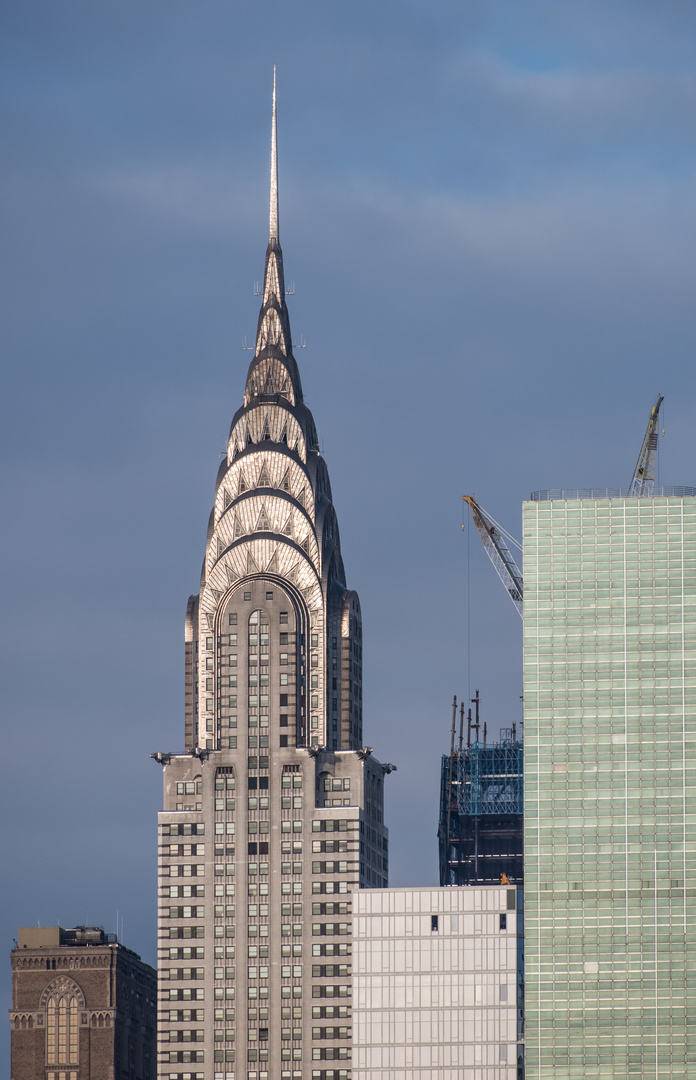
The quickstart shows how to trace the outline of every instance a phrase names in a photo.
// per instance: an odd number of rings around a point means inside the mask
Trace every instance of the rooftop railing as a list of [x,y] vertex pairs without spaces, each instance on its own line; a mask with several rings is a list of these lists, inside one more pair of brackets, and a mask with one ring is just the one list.
[[543,489],[531,492],[530,500],[538,502],[583,500],[590,499],[613,499],[675,497],[696,497],[696,487],[690,486],[656,486],[651,496],[630,496],[630,488],[594,488],[572,489]]

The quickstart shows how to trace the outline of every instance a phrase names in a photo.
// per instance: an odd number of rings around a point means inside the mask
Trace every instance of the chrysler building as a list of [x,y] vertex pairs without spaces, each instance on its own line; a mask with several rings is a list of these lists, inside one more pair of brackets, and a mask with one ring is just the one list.
[[248,370],[242,404],[233,417],[225,457],[218,471],[199,592],[188,600],[185,629],[185,750],[153,755],[164,767],[164,810],[159,816],[158,934],[159,1004],[158,1077],[162,1080],[350,1080],[351,1010],[351,897],[354,889],[387,886],[387,832],[383,823],[383,778],[393,766],[380,764],[363,743],[361,611],[357,593],[347,588],[327,466],[321,456],[313,417],[304,402],[299,372],[293,353],[279,234],[275,88],[274,84],[269,239],[254,356]]

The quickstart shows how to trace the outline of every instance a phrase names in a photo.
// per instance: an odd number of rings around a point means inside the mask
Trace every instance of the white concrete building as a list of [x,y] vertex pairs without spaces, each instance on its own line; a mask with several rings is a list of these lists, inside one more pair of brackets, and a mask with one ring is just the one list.
[[522,889],[497,886],[362,890],[353,894],[353,1080],[500,1080],[518,1080],[524,1071],[522,1042],[523,942]]

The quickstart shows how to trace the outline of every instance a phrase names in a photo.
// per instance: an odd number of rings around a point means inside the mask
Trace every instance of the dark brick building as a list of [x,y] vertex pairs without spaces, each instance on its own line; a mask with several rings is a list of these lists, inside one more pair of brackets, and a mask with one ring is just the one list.
[[70,930],[51,928],[19,928],[18,947],[12,950],[11,1080],[156,1080],[156,971],[99,927],[80,927]]

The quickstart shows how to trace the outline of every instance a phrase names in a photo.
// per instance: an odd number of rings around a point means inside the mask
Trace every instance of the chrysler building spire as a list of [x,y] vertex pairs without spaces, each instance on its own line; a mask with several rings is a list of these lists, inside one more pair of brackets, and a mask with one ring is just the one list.
[[279,241],[278,224],[278,180],[277,157],[276,84],[276,69],[274,65],[272,120],[270,197],[269,242]]
[[[160,876],[159,938],[168,942],[160,973],[160,1076],[212,1080],[336,1080],[351,1064],[345,1028],[316,1026],[315,1016],[337,1017],[340,1006],[309,1006],[314,999],[349,998],[350,893],[361,886],[387,886],[387,837],[382,811],[384,767],[363,743],[361,611],[357,593],[347,588],[327,467],[320,453],[314,420],[304,400],[291,340],[278,233],[275,92],[273,97],[270,233],[255,351],[248,370],[243,401],[232,420],[225,456],[219,466],[198,595],[189,597],[186,620],[185,752],[156,755],[164,771],[164,809],[161,815]],[[173,1062],[205,1062],[196,1072],[171,1071]],[[343,1070],[316,1066],[340,1060]]]
[[[275,76],[274,72],[271,144],[270,221],[263,290],[254,355],[248,369],[243,403],[232,420],[225,462],[220,467],[195,619],[190,609],[192,641],[197,637],[201,656],[212,631],[224,640],[231,614],[243,618],[243,580],[265,580],[269,595],[285,595],[284,608],[294,608],[288,623],[295,626],[297,654],[288,653],[287,670],[277,672],[290,685],[299,678],[294,692],[288,692],[288,745],[353,751],[362,745],[361,618],[357,594],[347,589],[328,471],[320,452],[314,419],[303,399],[299,370],[293,355],[289,316],[285,298],[283,256],[278,236],[278,173]],[[215,749],[229,747],[230,718],[254,697],[249,684],[236,686],[237,675],[217,667],[224,659],[215,657],[214,694],[207,694],[208,675],[204,681],[191,675],[186,748]],[[238,687],[236,693],[222,692],[223,685]],[[262,668],[259,675],[267,686],[269,677]],[[311,640],[312,656],[304,654]]]
[[279,240],[278,219],[278,182],[276,100],[276,78],[274,69],[271,145],[269,239],[266,255],[262,304],[258,322],[254,360],[249,370],[245,400],[247,404],[259,390],[272,393],[290,391],[293,399],[302,400],[301,383],[296,363],[292,355],[292,343],[289,319],[285,298],[285,289],[282,251]]

